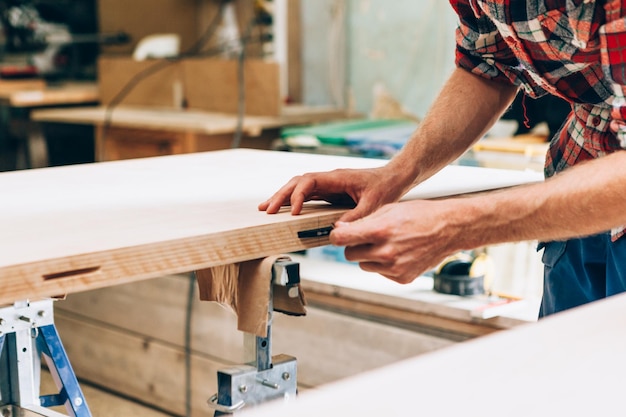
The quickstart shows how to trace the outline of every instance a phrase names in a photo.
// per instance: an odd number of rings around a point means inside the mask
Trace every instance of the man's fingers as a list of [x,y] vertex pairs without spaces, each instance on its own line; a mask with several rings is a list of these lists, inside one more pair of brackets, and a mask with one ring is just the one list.
[[371,214],[372,208],[370,204],[368,204],[367,200],[364,199],[359,202],[355,208],[343,214],[339,220],[341,222],[345,222],[350,223],[361,219]]
[[278,212],[280,208],[284,206],[289,205],[291,195],[297,183],[295,178],[291,180],[274,194],[274,195],[264,202],[258,205],[258,210],[265,211],[269,214],[274,214]]
[[363,270],[369,272],[377,273],[383,276],[388,279],[396,282],[402,284],[408,284],[412,282],[419,277],[419,274],[408,272],[402,274],[398,274],[393,270],[393,266],[388,264],[372,262],[360,262],[359,267]]
[[361,245],[366,245],[373,242],[371,234],[366,224],[363,228],[365,222],[358,220],[353,222],[347,222],[339,221],[335,223],[335,227],[330,236],[330,241],[333,245],[350,247],[349,250],[356,250],[354,247]]
[[276,214],[280,209],[280,208],[289,204],[288,199],[287,201],[281,200],[276,197],[272,197],[272,198],[258,205],[258,210],[265,211],[269,214]]
[[308,175],[303,175],[293,189],[290,198],[291,212],[295,215],[300,213],[305,201],[309,201],[311,197],[316,191],[317,186],[317,182]]
[[284,197],[282,193],[277,193],[271,198],[267,201],[258,207],[262,210],[261,206],[265,206],[265,211],[269,214],[274,214],[279,211],[281,207],[288,204],[289,200]]

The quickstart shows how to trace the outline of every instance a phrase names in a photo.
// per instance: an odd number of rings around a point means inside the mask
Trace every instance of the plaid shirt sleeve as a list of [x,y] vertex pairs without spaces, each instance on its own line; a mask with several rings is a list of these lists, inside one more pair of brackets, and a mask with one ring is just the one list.
[[617,137],[621,143],[622,147],[626,147],[626,4],[621,0],[610,0],[605,3],[606,22],[600,29],[601,57],[603,70],[606,76],[612,83],[615,98],[613,102],[611,117],[613,121],[610,128],[615,131]]
[[480,10],[472,4],[475,0],[449,0],[460,20],[456,33],[456,65],[484,78],[518,86],[522,84],[523,78],[519,64],[512,51],[494,25]]

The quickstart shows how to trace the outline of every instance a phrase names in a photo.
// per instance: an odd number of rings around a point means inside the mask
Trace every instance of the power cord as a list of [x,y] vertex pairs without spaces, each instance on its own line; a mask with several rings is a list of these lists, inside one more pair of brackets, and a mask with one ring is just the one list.
[[189,275],[189,281],[186,312],[185,319],[185,338],[184,342],[185,352],[185,417],[191,417],[192,413],[192,379],[191,372],[192,368],[191,363],[191,355],[192,351],[191,346],[192,324],[193,306],[195,298],[195,293],[196,277],[195,272]]
[[255,15],[249,22],[244,35],[241,39],[241,49],[238,58],[237,85],[238,83],[238,110],[236,128],[231,145],[231,149],[240,148],[243,135],[243,127],[245,116],[245,103],[246,99],[245,84],[245,70],[246,50],[251,32],[257,22],[257,19]]

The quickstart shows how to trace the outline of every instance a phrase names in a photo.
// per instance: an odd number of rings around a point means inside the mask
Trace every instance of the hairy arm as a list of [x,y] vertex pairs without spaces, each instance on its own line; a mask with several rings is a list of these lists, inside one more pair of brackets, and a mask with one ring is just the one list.
[[[468,199],[464,201],[459,200],[462,210],[469,214],[474,221],[465,221],[468,232],[464,246],[474,247],[478,245],[511,241],[532,240],[557,240],[585,236],[606,231],[626,224],[626,151],[619,151],[602,158],[581,164],[565,171],[542,183],[512,189]],[[469,236],[480,231],[480,236]]]
[[387,168],[395,172],[404,172],[405,191],[428,178],[461,155],[474,143],[483,136],[486,132],[498,119],[513,100],[517,92],[517,87],[499,82],[490,81],[470,73],[463,69],[457,68],[452,74],[421,124],[403,150],[390,161]]
[[292,179],[267,200],[259,205],[259,209],[271,214],[278,212],[282,206],[290,205],[292,214],[299,214],[305,202],[311,200],[324,200],[334,203],[354,202],[357,206],[342,217],[341,221],[352,221],[366,216],[385,204],[395,202],[415,185],[423,181],[457,158],[487,131],[512,101],[518,88],[501,82],[489,81],[461,69],[456,69],[448,80],[428,114],[400,153],[382,168],[366,170],[354,170],[344,169],[327,172],[308,173]]
[[447,256],[462,250],[498,243],[531,240],[558,240],[595,234],[626,224],[626,151],[619,151],[602,158],[575,166],[542,183],[523,186],[477,195],[438,200],[417,200],[385,205],[381,209],[358,221],[337,224],[330,237],[333,244],[346,247],[346,259],[358,262],[364,270],[379,273],[397,282],[409,283],[429,268],[434,267]]

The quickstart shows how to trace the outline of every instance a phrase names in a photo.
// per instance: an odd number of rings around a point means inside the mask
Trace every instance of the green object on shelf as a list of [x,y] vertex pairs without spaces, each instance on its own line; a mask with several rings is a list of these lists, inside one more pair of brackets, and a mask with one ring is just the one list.
[[290,137],[301,136],[315,136],[323,145],[330,145],[343,146],[346,142],[346,135],[358,132],[391,127],[411,123],[406,120],[388,119],[373,119],[369,120],[363,120],[334,122],[302,127],[294,127],[286,128],[281,131],[281,138],[285,139]]

